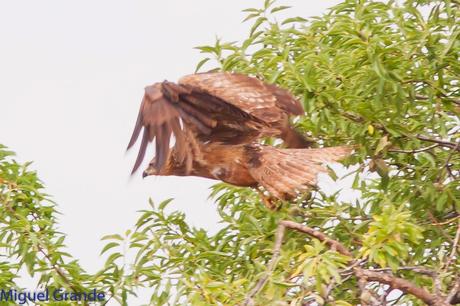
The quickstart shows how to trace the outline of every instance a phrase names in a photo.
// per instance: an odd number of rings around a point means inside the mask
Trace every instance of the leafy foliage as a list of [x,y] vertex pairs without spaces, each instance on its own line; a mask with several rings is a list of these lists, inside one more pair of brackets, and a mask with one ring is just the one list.
[[39,284],[51,288],[64,288],[77,291],[84,289],[82,281],[87,276],[78,263],[70,254],[66,253],[64,244],[65,236],[56,229],[56,212],[54,203],[42,192],[43,186],[37,177],[36,173],[28,170],[29,163],[20,164],[11,158],[15,155],[0,144],[0,246],[2,253],[3,261],[0,265],[0,287],[5,290],[12,289],[19,289],[15,283],[16,273],[20,268],[25,268],[31,276],[39,275]]
[[[268,0],[262,9],[246,9],[246,21],[251,22],[249,37],[240,43],[225,43],[219,40],[213,45],[197,47],[206,56],[198,65],[197,70],[214,65],[214,69],[247,73],[289,89],[302,100],[307,114],[296,121],[297,127],[317,141],[321,147],[347,143],[357,145],[356,154],[344,162],[354,179],[353,188],[361,193],[360,198],[352,202],[341,200],[346,189],[330,195],[318,190],[293,203],[284,203],[278,211],[269,211],[262,205],[258,194],[252,190],[223,184],[214,185],[211,195],[216,201],[223,228],[215,234],[188,226],[182,212],[168,212],[169,200],[143,211],[136,225],[123,235],[108,235],[102,252],[107,258],[105,267],[95,275],[88,275],[64,251],[64,236],[55,230],[55,207],[41,191],[42,187],[35,174],[27,171],[27,165],[18,165],[4,148],[0,149],[0,242],[8,257],[18,258],[18,263],[1,262],[1,286],[14,287],[15,270],[26,265],[30,274],[41,273],[41,284],[69,287],[93,286],[109,292],[122,305],[142,286],[152,290],[150,305],[241,305],[248,302],[258,305],[370,305],[387,300],[387,305],[423,305],[419,296],[395,290],[385,282],[362,280],[352,272],[356,267],[411,281],[413,285],[446,299],[455,300],[455,283],[459,281],[460,191],[460,83],[460,52],[459,3],[455,1],[428,1],[418,0],[394,1],[347,0],[329,10],[326,15],[309,19],[294,17],[279,21],[273,16],[289,7],[276,5]],[[321,232],[348,249],[352,256],[345,255],[322,240],[298,231],[286,230],[278,257],[275,240],[281,220],[290,220]]]

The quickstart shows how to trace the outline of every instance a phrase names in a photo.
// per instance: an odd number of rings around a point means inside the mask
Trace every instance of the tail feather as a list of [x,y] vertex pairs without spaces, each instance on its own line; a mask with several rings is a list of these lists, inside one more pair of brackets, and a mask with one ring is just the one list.
[[274,181],[270,178],[275,175],[275,172],[270,169],[269,167],[265,167],[263,175],[262,175],[258,181],[263,186],[273,195],[278,198],[283,198],[284,191],[288,188],[288,186],[280,180]]
[[298,182],[301,180],[304,180],[304,178],[294,175],[290,172],[288,170],[290,169],[286,169],[283,167],[277,167],[277,166],[272,164],[272,165],[265,166],[270,169],[272,175],[277,176],[281,176],[284,178],[281,180],[277,180],[273,182],[274,187],[278,190],[283,193],[287,193],[290,189],[291,191],[292,186],[298,186]]
[[338,161],[348,156],[352,153],[353,148],[349,146],[344,146],[324,148],[306,149],[282,149],[266,146],[259,146],[256,151],[251,152],[250,157],[253,164],[250,168],[251,175],[274,196],[280,199],[288,199],[296,197],[299,192],[304,192],[316,185],[317,177],[319,173],[328,171],[325,164]]

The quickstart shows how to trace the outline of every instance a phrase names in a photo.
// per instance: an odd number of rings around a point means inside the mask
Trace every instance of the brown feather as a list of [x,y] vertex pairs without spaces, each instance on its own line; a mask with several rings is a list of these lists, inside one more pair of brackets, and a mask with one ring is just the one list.
[[[156,156],[153,163],[158,167],[164,163],[169,150],[169,141],[172,131],[174,130],[177,138],[181,138],[181,131],[177,129],[179,118],[179,114],[173,105],[162,96],[161,87],[158,83],[146,88],[135,127],[128,146],[128,149],[132,147],[138,138],[142,128],[144,129],[142,141],[136,161],[132,171],[133,174],[139,167],[145,156],[147,145],[156,138]],[[171,126],[175,125],[174,129]]]
[[155,158],[154,167],[157,169],[161,169],[165,163],[170,149],[170,139],[172,130],[169,124],[163,123],[161,126],[157,127],[157,131],[156,135],[157,139],[156,144]]
[[133,132],[127,148],[127,150],[131,148],[135,143],[137,140],[142,129],[142,113],[140,110],[139,112]]
[[146,129],[144,129],[143,136],[139,150],[139,152],[135,162],[135,164],[131,173],[132,175],[138,169],[142,162],[145,155],[148,142],[148,130]]
[[273,84],[264,84],[267,88],[276,98],[277,106],[281,109],[288,114],[293,115],[304,115],[304,110],[300,102],[288,91]]
[[[148,143],[155,141],[155,156],[151,163],[158,173],[164,168],[171,154],[171,137],[175,136],[174,153],[177,162],[185,167],[185,172],[189,174],[202,155],[203,143],[211,143],[215,142],[238,145],[252,143],[264,137],[272,136],[295,135],[289,132],[291,128],[288,119],[288,115],[298,115],[303,113],[301,104],[287,91],[272,84],[267,84],[255,78],[241,74],[220,72],[189,75],[181,78],[178,84],[166,81],[146,87],[134,130],[128,145],[128,149],[132,147],[144,128],[141,144],[133,171],[137,170],[145,156]],[[287,142],[288,146],[302,147],[307,145],[302,141],[302,136],[296,134],[295,141],[291,143]]]
[[276,106],[276,97],[267,90],[262,81],[242,74],[219,72],[221,73],[203,73],[184,76],[179,80],[179,84],[183,84],[191,86],[211,95],[223,100],[263,121],[274,122],[280,118],[281,113],[278,113],[278,117],[268,118],[264,117],[263,111],[272,111]]
[[247,148],[248,157],[248,167],[249,171],[256,181],[257,181],[276,197],[280,199],[289,199],[295,197],[298,192],[303,192],[315,185],[318,173],[328,171],[324,164],[341,160],[351,154],[352,148],[347,146],[313,149],[279,149],[274,147],[264,146],[251,146]]
[[183,132],[182,132],[179,120],[175,120],[171,122],[171,125],[172,131],[175,136],[175,146],[177,157],[179,163],[183,163],[187,156],[187,150],[186,137],[185,137]]

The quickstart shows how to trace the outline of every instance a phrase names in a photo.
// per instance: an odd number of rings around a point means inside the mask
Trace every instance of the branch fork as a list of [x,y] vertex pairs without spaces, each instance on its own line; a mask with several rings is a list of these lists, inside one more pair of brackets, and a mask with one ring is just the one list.
[[[253,298],[262,290],[275,268],[281,253],[281,247],[286,229],[294,230],[308,235],[321,241],[331,249],[350,258],[350,269],[357,278],[362,293],[361,298],[363,306],[381,305],[366,289],[366,285],[370,282],[375,282],[388,285],[393,289],[397,289],[403,292],[403,294],[409,294],[414,296],[421,300],[428,305],[437,306],[446,306],[454,304],[460,294],[460,280],[458,280],[447,297],[442,296],[439,292],[432,293],[406,279],[402,278],[386,273],[387,269],[366,269],[361,267],[362,261],[353,257],[352,253],[340,242],[331,238],[325,234],[308,226],[289,220],[281,220],[278,225],[273,252],[273,256],[270,261],[266,272],[259,280],[255,286],[248,294],[243,305],[254,305]],[[423,269],[424,274],[437,276],[436,272]],[[419,267],[404,267],[401,269],[418,271]]]

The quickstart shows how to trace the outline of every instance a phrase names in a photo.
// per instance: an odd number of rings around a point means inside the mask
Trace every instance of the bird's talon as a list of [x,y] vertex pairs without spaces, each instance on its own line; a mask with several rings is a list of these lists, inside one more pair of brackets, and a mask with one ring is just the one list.
[[276,199],[272,197],[268,196],[265,195],[261,190],[257,189],[258,192],[262,201],[262,202],[266,208],[272,211],[278,211],[281,205],[278,205],[275,203]]

